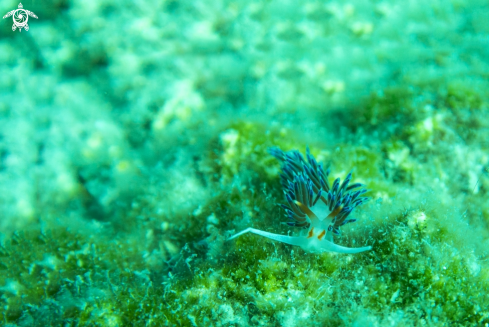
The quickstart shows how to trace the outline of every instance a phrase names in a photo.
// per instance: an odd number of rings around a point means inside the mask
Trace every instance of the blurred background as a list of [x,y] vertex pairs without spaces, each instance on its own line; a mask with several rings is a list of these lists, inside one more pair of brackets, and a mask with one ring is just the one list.
[[[12,18],[3,19],[0,31],[0,190],[1,233],[30,225],[46,215],[72,215],[77,219],[89,212],[86,218],[108,221],[118,209],[127,207],[135,196],[154,192],[151,185],[171,193],[172,188],[156,186],[178,177],[161,177],[171,168],[188,177],[190,162],[200,160],[204,148],[237,121],[257,123],[264,132],[273,125],[286,127],[295,132],[290,138],[304,144],[314,142],[324,148],[328,137],[336,144],[347,138],[380,146],[397,138],[408,155],[414,149],[437,151],[441,142],[459,142],[458,155],[463,157],[466,188],[473,187],[487,159],[488,40],[489,24],[486,1],[326,1],[94,1],[49,0],[23,2],[24,8],[35,13],[39,19],[29,18],[30,31],[11,32]],[[18,7],[16,1],[2,1],[0,8],[5,13]],[[195,185],[181,192],[200,192]]]
[[[44,232],[61,227],[82,238],[117,238],[134,250],[134,257],[144,258],[138,269],[168,273],[176,264],[163,263],[183,257],[183,267],[195,260],[219,256],[227,232],[250,226],[267,227],[287,233],[280,223],[284,219],[275,205],[282,200],[278,180],[279,166],[265,151],[276,144],[286,151],[310,146],[313,154],[342,179],[353,167],[358,180],[367,184],[373,201],[363,214],[370,227],[409,208],[427,208],[447,215],[450,226],[463,226],[473,238],[470,246],[483,249],[489,225],[489,171],[489,2],[477,0],[387,1],[207,0],[184,1],[172,0],[139,1],[89,0],[25,0],[22,7],[35,13],[39,19],[28,17],[29,31],[12,31],[12,17],[2,19],[0,27],[0,241],[7,242],[20,231]],[[4,301],[22,290],[11,276],[3,282]],[[18,2],[7,0],[0,2],[2,15],[18,7]],[[39,253],[31,262],[50,261]],[[6,321],[19,321],[19,311]],[[272,215],[263,219],[264,209]],[[386,210],[381,203],[394,205]],[[181,324],[193,324],[190,318]]]

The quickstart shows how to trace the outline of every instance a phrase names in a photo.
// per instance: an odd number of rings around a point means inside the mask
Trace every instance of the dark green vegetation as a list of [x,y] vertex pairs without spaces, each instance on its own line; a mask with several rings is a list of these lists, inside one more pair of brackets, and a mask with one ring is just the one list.
[[[406,325],[419,323],[441,325],[452,322],[462,325],[480,325],[489,322],[489,313],[483,303],[489,302],[489,269],[485,252],[475,243],[482,240],[479,233],[468,227],[441,202],[438,193],[421,194],[425,189],[414,186],[415,194],[401,182],[394,183],[382,176],[382,163],[386,161],[364,146],[340,145],[332,152],[319,152],[319,148],[312,146],[311,151],[332,168],[332,179],[340,166],[355,167],[357,179],[368,184],[373,200],[359,210],[357,225],[345,229],[339,243],[352,246],[372,244],[374,251],[358,255],[308,254],[298,248],[270,241],[255,235],[245,235],[230,243],[224,243],[226,232],[251,226],[278,233],[287,233],[280,210],[276,204],[283,200],[277,177],[279,165],[265,150],[273,144],[286,148],[304,148],[303,144],[289,145],[296,133],[286,129],[272,128],[263,133],[264,125],[248,122],[240,122],[223,131],[201,163],[204,179],[214,193],[192,213],[177,213],[173,216],[149,217],[144,214],[159,204],[146,197],[135,201],[123,220],[131,227],[107,227],[83,230],[53,227],[16,233],[3,243],[0,253],[2,318],[4,322],[24,326],[43,325],[114,326],[207,325],[222,326],[271,325],[333,326],[370,323],[381,325],[387,320]],[[385,156],[391,158],[393,169],[405,169],[392,157],[403,152],[402,142],[384,146]],[[411,158],[412,182],[416,185],[417,168],[416,160]]]
[[[22,3],[39,16],[27,33],[12,33],[7,19],[0,31],[0,326],[324,326],[483,326],[488,323],[489,243],[489,84],[487,2],[478,0],[410,1],[408,6],[396,1],[248,1],[177,1],[51,0]],[[358,222],[345,227],[338,243],[349,246],[372,245],[373,251],[356,255],[308,254],[297,248],[248,234],[226,244],[226,237],[249,226],[276,233],[299,232],[287,229],[280,204],[279,163],[265,151],[271,146],[304,151],[307,144],[316,158],[331,169],[331,181],[354,170],[354,181],[367,184],[372,200],[354,211]],[[2,13],[17,7],[18,1],[1,1]]]

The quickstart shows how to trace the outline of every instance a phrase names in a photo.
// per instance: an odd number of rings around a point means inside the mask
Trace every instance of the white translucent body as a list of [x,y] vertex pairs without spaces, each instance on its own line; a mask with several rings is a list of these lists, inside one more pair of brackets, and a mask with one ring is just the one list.
[[349,248],[338,245],[333,242],[333,235],[331,231],[332,227],[332,217],[329,216],[331,212],[328,207],[322,201],[318,201],[315,205],[310,208],[304,207],[304,205],[298,202],[296,202],[307,215],[310,226],[309,232],[305,235],[297,236],[289,236],[271,233],[252,228],[248,228],[228,238],[228,241],[247,233],[252,233],[263,236],[270,239],[282,242],[287,244],[299,246],[306,251],[318,253],[322,252],[353,253],[357,253],[372,250],[371,246],[356,248]]
[[256,229],[252,228],[248,228],[228,238],[229,241],[240,236],[246,233],[252,233],[263,236],[270,239],[282,242],[287,244],[300,246],[302,248],[306,251],[315,253],[326,252],[348,253],[352,254],[371,250],[373,248],[369,246],[357,248],[351,248],[345,247],[335,244],[331,241],[326,240],[326,237],[320,240],[316,237],[309,238],[306,236],[289,236],[271,233]]

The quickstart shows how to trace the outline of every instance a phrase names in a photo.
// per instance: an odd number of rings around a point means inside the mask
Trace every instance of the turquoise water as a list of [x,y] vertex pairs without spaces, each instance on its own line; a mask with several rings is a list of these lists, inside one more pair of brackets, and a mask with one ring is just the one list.
[[[489,263],[488,259],[489,215],[489,92],[489,7],[485,1],[206,1],[29,0],[21,4],[38,18],[9,15],[0,23],[0,325],[15,326],[481,326],[489,325]],[[373,246],[371,251],[355,254],[317,253],[248,233],[228,242],[226,238],[249,227],[280,235],[300,236],[309,230],[287,225],[280,162],[267,152],[274,145],[285,151],[299,150],[304,156],[307,145],[315,158],[330,170],[329,185],[353,172],[352,183],[364,183],[369,200],[350,214],[357,222],[343,226],[334,243],[351,248]],[[16,1],[1,2],[2,16],[20,8]],[[27,19],[29,29],[11,31],[15,16],[18,22]]]

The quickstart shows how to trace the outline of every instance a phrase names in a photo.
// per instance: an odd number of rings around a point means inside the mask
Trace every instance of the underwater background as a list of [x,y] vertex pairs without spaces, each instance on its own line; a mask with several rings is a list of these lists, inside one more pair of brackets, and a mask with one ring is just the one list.
[[[489,326],[489,2],[478,0],[378,0],[326,1],[304,0],[157,0],[153,1],[75,0],[27,0],[21,4],[39,17],[29,19],[29,31],[12,31],[12,18],[2,19],[0,30],[0,326]],[[280,163],[266,151],[273,146],[304,153],[307,145],[316,159],[331,169],[330,182],[353,171],[353,182],[365,183],[371,200],[351,213],[358,222],[344,226],[336,242],[347,247],[372,246],[374,250],[358,254],[312,253],[249,233],[227,243],[227,237],[248,227],[280,234],[298,234],[300,229],[288,226],[280,204],[285,201],[280,181]],[[1,1],[2,16],[18,7],[17,1]]]

